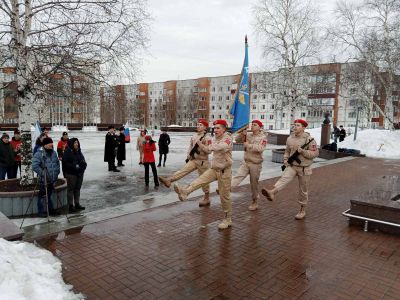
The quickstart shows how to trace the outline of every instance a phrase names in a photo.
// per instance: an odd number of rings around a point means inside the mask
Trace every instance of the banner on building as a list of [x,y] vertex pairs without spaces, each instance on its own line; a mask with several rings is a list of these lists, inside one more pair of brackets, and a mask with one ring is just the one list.
[[248,56],[248,52],[247,35],[245,38],[245,56],[241,74],[240,78],[240,82],[237,91],[236,89],[235,97],[231,105],[230,113],[234,117],[231,127],[232,133],[233,133],[249,125],[250,112],[249,99],[250,101],[249,88],[249,77]]

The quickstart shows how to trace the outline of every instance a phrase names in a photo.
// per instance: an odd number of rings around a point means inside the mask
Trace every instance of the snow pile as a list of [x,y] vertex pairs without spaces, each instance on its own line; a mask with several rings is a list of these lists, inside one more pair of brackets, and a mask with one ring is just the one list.
[[3,300],[20,300],[24,299],[35,300],[50,299],[55,300],[59,299],[65,300],[84,299],[83,295],[79,294],[74,294],[71,286],[64,283],[61,274],[61,262],[48,251],[39,248],[32,244],[23,242],[10,242],[0,238],[0,298]]
[[[356,141],[354,141],[354,128],[351,128],[352,134],[347,136],[344,141],[337,144],[338,148],[356,149],[359,150],[368,157],[391,159],[400,159],[400,147],[398,146],[400,143],[400,130],[393,131],[377,129],[363,129],[365,130],[358,129],[357,134]],[[318,145],[320,144],[321,132],[321,128],[314,128],[312,129],[305,129],[316,141]],[[288,134],[289,130],[272,130],[268,132],[274,133]],[[349,133],[349,128],[345,130]]]
[[360,150],[362,154],[366,154],[367,157],[384,158],[389,159],[400,159],[400,130],[395,131],[372,129],[365,129],[367,130],[358,131],[356,141],[353,140],[354,135],[347,136],[344,141],[338,144],[338,148],[347,148],[356,149]]

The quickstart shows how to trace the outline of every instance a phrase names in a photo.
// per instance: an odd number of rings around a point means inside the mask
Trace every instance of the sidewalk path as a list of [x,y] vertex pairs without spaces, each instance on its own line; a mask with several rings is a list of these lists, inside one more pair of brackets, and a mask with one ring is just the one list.
[[[63,264],[64,281],[73,285],[75,290],[86,295],[88,299],[318,299],[400,299],[400,237],[376,232],[364,232],[358,227],[348,227],[348,221],[340,214],[348,208],[350,199],[372,188],[384,180],[383,175],[398,175],[400,171],[400,160],[381,160],[365,158],[359,158],[336,164],[328,165],[315,169],[312,177],[309,207],[305,221],[297,221],[293,219],[299,207],[297,203],[297,182],[293,182],[279,194],[276,202],[261,201],[258,212],[247,211],[250,193],[248,185],[243,186],[233,195],[233,227],[220,233],[217,229],[217,225],[222,216],[217,195],[213,194],[211,208],[199,208],[197,204],[199,197],[187,202],[171,204],[85,226],[80,233],[59,236],[56,242],[56,252]],[[264,181],[263,185],[271,186],[276,179]]]

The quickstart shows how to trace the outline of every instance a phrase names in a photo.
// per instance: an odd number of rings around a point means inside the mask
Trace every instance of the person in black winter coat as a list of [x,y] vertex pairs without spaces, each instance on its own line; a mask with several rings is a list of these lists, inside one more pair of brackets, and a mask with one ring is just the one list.
[[118,137],[118,145],[117,156],[118,166],[125,166],[123,163],[124,160],[126,160],[126,146],[125,135],[124,133],[125,129],[124,127],[120,127],[119,129],[120,133]]
[[116,168],[115,163],[116,153],[118,145],[117,138],[115,134],[115,129],[112,125],[108,127],[109,130],[105,138],[104,162],[108,162],[108,170],[110,171],[117,172],[121,172]]
[[3,133],[3,134],[0,141],[0,180],[5,180],[5,178],[6,174],[8,179],[15,178],[13,168],[15,163],[15,159],[16,155],[13,150],[9,140],[9,135],[5,133]]
[[87,164],[83,155],[81,151],[79,140],[76,138],[71,138],[68,142],[68,147],[65,151],[63,155],[62,163],[63,171],[67,180],[67,196],[69,207],[69,212],[72,213],[76,212],[78,210],[83,210],[86,208],[80,205],[80,192],[83,180],[85,169],[86,171]]
[[346,132],[342,125],[338,126],[340,127],[339,138],[339,142],[345,141],[344,140],[346,136]]
[[162,166],[161,165],[163,154],[164,156],[163,165],[165,168],[165,164],[167,157],[167,155],[169,151],[170,138],[166,131],[162,131],[164,132],[160,135],[158,143],[159,149],[159,162],[158,167]]

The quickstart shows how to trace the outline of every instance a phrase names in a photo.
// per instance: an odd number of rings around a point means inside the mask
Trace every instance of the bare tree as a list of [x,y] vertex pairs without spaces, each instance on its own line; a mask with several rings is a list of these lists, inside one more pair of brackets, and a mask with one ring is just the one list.
[[58,0],[53,1],[37,0],[0,0],[0,43],[7,46],[6,50],[1,50],[1,63],[15,67],[15,80],[17,84],[20,127],[22,131],[22,151],[24,168],[22,183],[31,182],[32,176],[30,165],[31,158],[30,151],[30,129],[37,117],[34,113],[38,94],[45,91],[46,82],[51,74],[69,72],[75,75],[84,75],[99,80],[105,80],[107,76],[121,74],[132,77],[137,73],[138,54],[146,46],[149,15],[146,11],[145,0],[70,0],[66,1]]
[[[307,77],[307,68],[302,68],[301,66],[313,60],[318,54],[320,42],[318,35],[318,7],[310,1],[292,0],[260,0],[253,8],[255,20],[255,29],[259,38],[263,45],[263,55],[266,61],[273,61],[280,70],[276,73],[278,77],[274,82],[274,88],[278,90],[277,94],[277,107],[287,107],[290,111],[290,119],[292,123],[295,118],[295,113],[300,107],[304,107],[307,102],[308,88],[304,81]],[[269,89],[269,84],[267,81],[265,87]]]
[[[335,24],[330,26],[328,30],[328,34],[331,39],[336,42],[336,46],[342,46],[348,60],[353,61],[365,62],[365,66],[368,68],[365,72],[370,73],[376,82],[374,96],[369,95],[368,100],[376,111],[378,111],[384,118],[384,128],[393,128],[394,119],[393,121],[394,108],[393,106],[396,76],[400,70],[400,0],[363,0],[365,1],[355,3],[346,1],[340,1],[337,3]],[[371,91],[366,91],[366,96]]]

